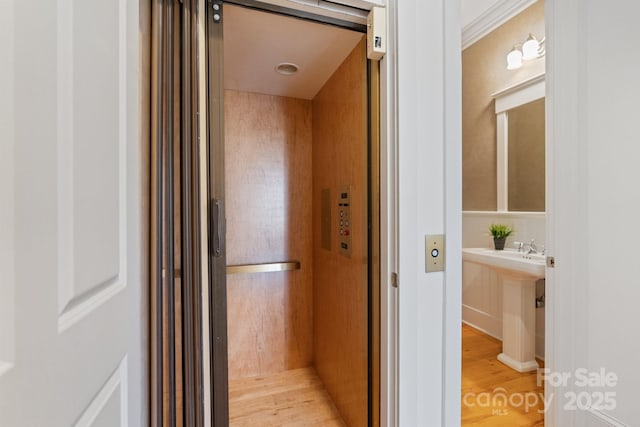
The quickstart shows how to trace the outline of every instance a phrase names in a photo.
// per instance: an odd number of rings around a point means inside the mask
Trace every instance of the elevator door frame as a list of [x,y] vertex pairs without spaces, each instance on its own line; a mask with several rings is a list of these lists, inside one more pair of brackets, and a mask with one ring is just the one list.
[[[211,389],[210,398],[212,426],[229,425],[228,389],[227,316],[226,284],[226,243],[224,237],[226,233],[224,181],[225,177],[224,152],[224,77],[223,4],[228,3],[300,19],[331,25],[366,34],[366,26],[310,13],[246,0],[206,0],[206,23],[207,105],[207,129],[208,195],[207,199],[208,225],[209,310]],[[367,190],[368,260],[367,264],[368,298],[367,314],[368,318],[368,377],[367,381],[368,399],[368,426],[380,426],[380,250],[380,70],[378,61],[367,60],[367,67]]]

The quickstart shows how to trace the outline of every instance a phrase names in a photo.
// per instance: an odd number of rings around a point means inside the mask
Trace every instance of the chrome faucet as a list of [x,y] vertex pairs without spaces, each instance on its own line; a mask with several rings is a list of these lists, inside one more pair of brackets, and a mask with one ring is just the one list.
[[534,254],[538,254],[545,255],[545,249],[544,245],[539,246],[535,244],[535,239],[531,239],[530,243],[515,241],[513,243],[513,247],[517,249],[517,251],[525,254],[526,255]]
[[527,248],[526,254],[528,255],[531,254],[536,254],[537,252],[537,247],[535,243],[535,239],[531,239],[530,243],[526,244]]
[[545,248],[543,244],[541,248],[541,250],[535,243],[535,239],[531,239],[530,243],[526,244],[527,248],[526,255],[533,254],[539,254],[544,255],[545,253]]

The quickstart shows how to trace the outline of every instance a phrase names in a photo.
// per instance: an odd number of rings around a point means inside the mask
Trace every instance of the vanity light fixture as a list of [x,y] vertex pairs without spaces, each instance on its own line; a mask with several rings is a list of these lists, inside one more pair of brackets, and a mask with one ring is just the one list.
[[519,68],[523,65],[523,61],[525,61],[541,57],[545,54],[545,50],[544,46],[545,38],[543,38],[539,41],[534,35],[530,33],[527,39],[521,44],[516,44],[507,56],[507,69],[511,70]]
[[523,63],[523,54],[521,50],[516,46],[514,46],[507,56],[507,69],[510,70],[516,69],[521,67]]
[[528,60],[536,58],[540,56],[544,53],[543,49],[541,42],[538,41],[534,35],[530,33],[526,41],[522,44],[523,59]]

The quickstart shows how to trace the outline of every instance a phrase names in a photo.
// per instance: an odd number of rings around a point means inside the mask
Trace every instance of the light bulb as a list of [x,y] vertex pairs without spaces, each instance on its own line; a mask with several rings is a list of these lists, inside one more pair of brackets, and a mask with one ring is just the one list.
[[537,39],[530,33],[529,36],[522,46],[523,59],[528,60],[536,58],[539,56],[539,51],[540,45]]
[[509,53],[507,56],[507,69],[510,70],[516,69],[521,67],[522,65],[523,53],[516,47],[514,47]]

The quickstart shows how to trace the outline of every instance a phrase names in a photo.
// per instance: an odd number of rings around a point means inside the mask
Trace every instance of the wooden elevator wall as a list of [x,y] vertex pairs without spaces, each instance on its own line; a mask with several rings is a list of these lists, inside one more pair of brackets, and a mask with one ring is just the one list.
[[227,241],[227,263],[231,265],[276,262],[292,260],[300,261],[302,269],[295,271],[228,275],[227,281],[229,380],[275,373],[308,366],[312,363],[312,300],[311,157],[311,101],[226,90],[225,95],[225,146]]
[[[313,257],[314,366],[347,424],[352,427],[363,427],[367,425],[367,379],[368,359],[367,336],[368,325],[367,310],[368,283],[367,278],[367,99],[366,49],[364,39],[352,52],[315,97],[313,103]],[[339,225],[336,218],[338,190],[345,185],[351,185],[351,219],[352,253],[350,259],[339,254]],[[321,194],[323,189],[331,189],[331,250],[322,249],[321,222]]]

